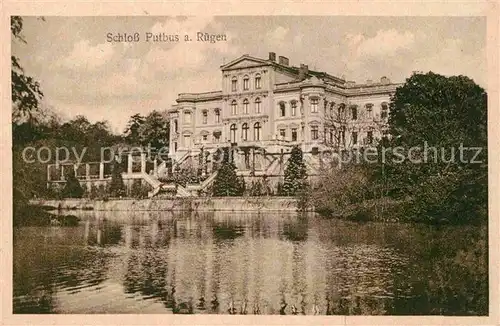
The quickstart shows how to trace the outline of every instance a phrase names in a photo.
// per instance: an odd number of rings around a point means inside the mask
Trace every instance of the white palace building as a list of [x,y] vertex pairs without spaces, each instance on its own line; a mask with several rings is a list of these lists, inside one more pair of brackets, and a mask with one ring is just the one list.
[[[310,70],[307,65],[291,66],[287,58],[271,52],[266,60],[245,55],[222,66],[222,90],[200,93],[181,93],[172,107],[166,113],[170,122],[169,160],[146,161],[145,154],[141,153],[140,162],[133,162],[132,153],[126,155],[126,168],[122,175],[128,188],[138,181],[149,185],[152,190],[147,195],[151,197],[173,188],[177,196],[195,196],[207,191],[218,173],[214,167],[215,153],[224,147],[231,147],[238,174],[249,183],[267,177],[271,185],[275,186],[283,180],[285,167],[292,148],[297,145],[303,150],[308,176],[313,180],[324,163],[320,154],[327,150],[336,152],[375,144],[387,130],[390,97],[399,85],[392,83],[385,77],[362,84],[358,84],[321,72]],[[110,163],[100,162],[90,162],[77,166],[73,163],[62,165],[48,164],[47,169],[47,186],[61,186],[65,184],[65,171],[73,168],[78,179],[89,189],[93,186],[101,187],[111,181]],[[188,175],[193,171],[201,172],[201,182],[183,185],[171,180],[174,174]]]
[[202,150],[212,154],[218,147],[235,146],[240,154],[236,161],[238,169],[244,176],[246,170],[251,170],[253,174],[280,175],[282,171],[271,167],[273,159],[254,158],[264,153],[271,155],[279,153],[285,155],[297,144],[304,152],[304,158],[314,166],[314,154],[327,149],[340,150],[374,144],[386,130],[389,111],[388,103],[398,84],[391,83],[388,78],[382,77],[376,82],[369,80],[362,85],[322,72],[313,71],[301,63],[299,68],[289,64],[289,59],[271,52],[267,60],[245,55],[221,66],[222,77],[221,90],[199,93],[180,93],[173,107],[167,112],[170,122],[170,156],[174,161],[181,162],[187,157],[199,155]]

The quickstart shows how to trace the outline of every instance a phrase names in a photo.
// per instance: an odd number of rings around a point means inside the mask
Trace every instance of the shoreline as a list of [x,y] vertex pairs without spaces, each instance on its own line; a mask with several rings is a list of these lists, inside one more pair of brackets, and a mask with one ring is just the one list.
[[28,204],[45,207],[49,210],[85,210],[89,211],[93,210],[98,211],[128,211],[132,210],[137,211],[267,211],[271,212],[282,211],[294,212],[298,210],[297,208],[298,200],[292,197],[198,197],[188,198],[185,197],[181,198],[162,198],[134,199],[130,198],[101,200],[76,198],[55,200],[51,199],[31,199]]

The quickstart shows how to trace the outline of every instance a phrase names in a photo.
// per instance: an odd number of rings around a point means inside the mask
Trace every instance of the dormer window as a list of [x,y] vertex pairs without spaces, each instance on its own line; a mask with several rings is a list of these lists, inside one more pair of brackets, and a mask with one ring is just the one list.
[[237,104],[236,100],[233,100],[231,103],[231,113],[232,115],[236,115],[237,113]]
[[249,88],[249,78],[246,74],[246,76],[244,76],[243,83],[243,88],[244,90],[248,90]]
[[261,78],[260,74],[257,74],[255,78],[255,89],[260,89],[261,87]]
[[231,90],[234,92],[238,91],[237,90],[237,77],[233,77],[231,81]]

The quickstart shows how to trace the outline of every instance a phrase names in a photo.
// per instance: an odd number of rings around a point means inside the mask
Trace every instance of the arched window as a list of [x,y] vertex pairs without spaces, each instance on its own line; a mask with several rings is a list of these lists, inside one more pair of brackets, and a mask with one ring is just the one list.
[[340,105],[339,103],[338,110],[338,120],[340,120],[344,119],[345,115],[345,105],[346,104],[342,103]]
[[237,90],[237,77],[233,77],[231,81],[231,90],[234,92],[238,91]]
[[245,75],[243,81],[243,88],[244,90],[248,90],[249,88],[249,79],[248,75]]
[[291,104],[291,115],[294,116],[296,115],[297,103],[297,101],[293,100],[292,100],[290,104]]
[[254,140],[256,141],[260,141],[261,137],[261,124],[258,122],[257,121],[254,125]]
[[383,102],[381,105],[381,119],[386,119],[388,116],[388,106],[386,102]]
[[255,81],[255,89],[260,89],[261,87],[261,78],[260,74],[256,74]]
[[232,115],[236,115],[237,113],[237,101],[235,100],[234,99],[231,103],[231,113]]
[[237,129],[236,124],[232,124],[230,127],[230,141],[231,143],[235,143],[236,141],[236,133]]
[[260,98],[256,98],[255,101],[255,113],[261,113],[261,100]]
[[334,110],[335,104],[333,101],[330,105],[330,114],[329,112],[330,118],[332,118],[334,117]]
[[284,102],[280,102],[279,105],[279,115],[280,117],[284,117],[286,113],[285,103]]
[[249,128],[247,123],[244,123],[242,126],[242,140],[247,141],[248,139],[248,130]]
[[248,99],[244,99],[243,104],[243,112],[244,114],[248,114],[249,112],[249,103]]

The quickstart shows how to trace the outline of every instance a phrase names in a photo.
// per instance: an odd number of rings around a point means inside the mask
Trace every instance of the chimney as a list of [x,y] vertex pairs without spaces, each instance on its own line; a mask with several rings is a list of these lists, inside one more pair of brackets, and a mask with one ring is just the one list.
[[385,76],[383,76],[382,78],[381,76],[380,83],[383,84],[390,84],[390,79]]
[[355,81],[347,81],[346,84],[347,87],[351,87],[355,85],[356,84]]
[[288,66],[289,64],[289,60],[288,58],[283,56],[279,56],[279,64],[281,65]]
[[276,53],[274,52],[269,52],[269,60],[273,62],[277,61],[276,60]]
[[308,70],[308,65],[302,64],[300,64],[299,73],[299,80],[303,80],[306,79],[307,76],[309,71]]
[[366,79],[366,84],[369,85],[370,85],[374,82],[370,79],[368,79],[367,81]]

